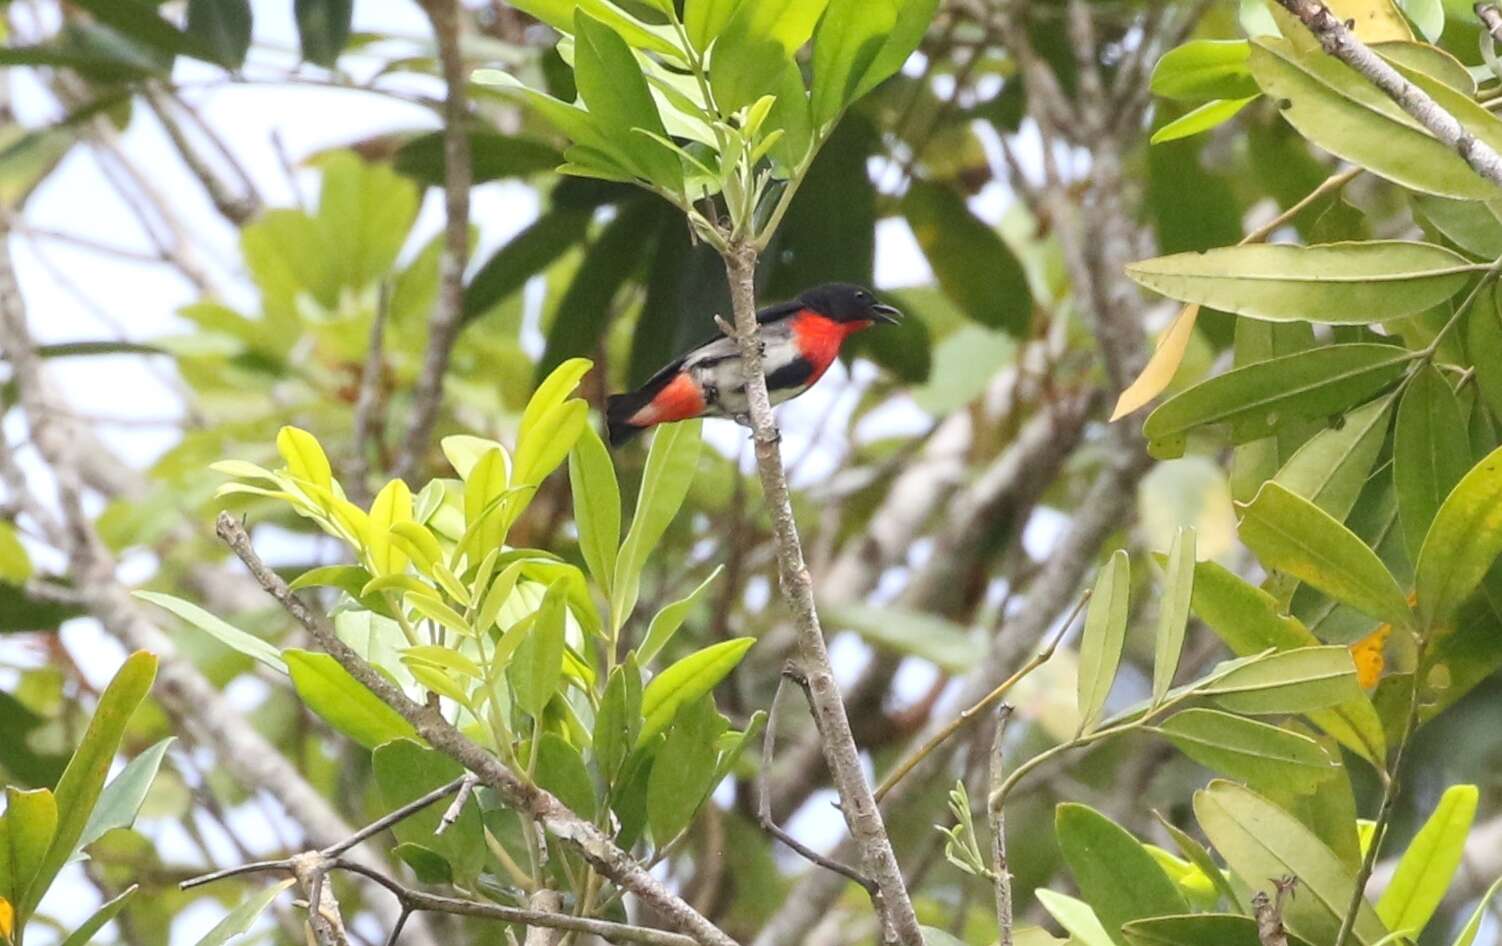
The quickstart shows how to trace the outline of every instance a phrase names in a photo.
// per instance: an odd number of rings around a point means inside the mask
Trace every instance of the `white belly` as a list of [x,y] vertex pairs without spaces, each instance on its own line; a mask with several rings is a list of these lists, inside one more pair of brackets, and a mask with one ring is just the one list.
[[[685,366],[706,394],[706,417],[744,417],[750,412],[745,390],[745,378],[742,362],[733,339],[719,340],[701,350]],[[763,326],[760,334],[763,342],[763,372],[769,375],[800,357],[788,327],[781,325]],[[806,390],[806,386],[770,391],[771,403],[775,405],[794,397]]]

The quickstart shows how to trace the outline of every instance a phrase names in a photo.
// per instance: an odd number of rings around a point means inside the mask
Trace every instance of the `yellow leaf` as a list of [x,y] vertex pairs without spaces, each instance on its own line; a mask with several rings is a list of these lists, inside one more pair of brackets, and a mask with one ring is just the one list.
[[5,897],[0,897],[0,939],[10,940],[13,934],[14,910],[10,902]]
[[1325,0],[1329,9],[1343,21],[1354,22],[1353,30],[1357,38],[1368,44],[1390,41],[1412,41],[1414,37],[1405,19],[1395,6],[1392,0]]
[[1363,689],[1370,689],[1376,686],[1380,680],[1385,667],[1384,646],[1392,631],[1391,624],[1383,624],[1369,635],[1354,643],[1349,648],[1356,668],[1358,680]]
[[1120,395],[1110,420],[1114,421],[1137,410],[1154,399],[1168,387],[1183,360],[1199,311],[1199,304],[1190,304],[1185,306],[1163,334],[1148,363],[1138,377]]

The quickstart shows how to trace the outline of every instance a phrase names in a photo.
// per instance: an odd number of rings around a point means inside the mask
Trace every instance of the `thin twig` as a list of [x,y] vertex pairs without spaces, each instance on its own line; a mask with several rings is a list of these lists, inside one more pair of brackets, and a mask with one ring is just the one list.
[[466,774],[406,804],[363,828],[346,840],[325,849],[321,852],[325,857],[337,857],[361,842],[455,792],[461,792],[474,776]]
[[989,824],[993,837],[992,845],[995,898],[998,923],[998,946],[1013,946],[1013,911],[1011,881],[1005,839],[1004,800],[998,790],[1004,780],[1003,752],[1004,736],[1013,711],[1010,705],[1002,704],[998,709],[989,767],[989,785],[987,811]]
[[464,275],[469,253],[469,192],[472,181],[471,151],[467,127],[466,76],[459,42],[461,10],[458,0],[423,0],[422,5],[434,29],[446,90],[443,111],[443,147],[445,166],[445,200],[446,218],[438,300],[429,323],[429,340],[414,397],[412,418],[404,445],[393,472],[398,478],[410,480],[425,453],[439,413],[450,356],[462,323]]
[[1048,644],[1025,664],[982,698],[965,709],[956,717],[936,732],[917,749],[892,770],[876,789],[875,798],[879,803],[892,788],[939,746],[964,728],[1003,697],[1019,682],[1047,662],[1055,652],[1063,636],[1084,608],[1091,595],[1087,589]]
[[775,753],[775,744],[781,695],[788,680],[793,679],[801,686],[805,683],[790,665],[783,670],[771,701],[764,729],[762,760],[757,776],[757,818],[763,829],[807,860],[823,868],[842,875],[859,884],[874,896],[879,892],[875,883],[850,866],[824,856],[801,842],[777,825],[772,815],[768,776]]
[[390,308],[391,285],[383,281],[378,290],[377,305],[373,316],[354,414],[352,439],[353,449],[346,480],[353,501],[363,506],[368,498],[369,452],[377,413],[380,407],[385,362],[384,357],[384,331]]
[[1283,922],[1285,900],[1292,896],[1297,883],[1297,878],[1291,874],[1280,879],[1271,879],[1276,893],[1274,898],[1270,898],[1265,891],[1259,891],[1251,898],[1257,929],[1258,939],[1262,946],[1289,946],[1288,932]]
[[182,105],[157,83],[146,83],[144,96],[185,166],[202,187],[217,211],[234,226],[242,226],[260,211],[259,199],[253,192],[237,193],[205,159],[191,140],[171,110]]
[[439,823],[434,832],[435,835],[441,835],[449,829],[458,819],[478,780],[472,773],[466,773],[460,780],[455,798],[442,816]]
[[1475,3],[1474,11],[1492,37],[1498,41],[1502,41],[1502,14],[1494,3]]

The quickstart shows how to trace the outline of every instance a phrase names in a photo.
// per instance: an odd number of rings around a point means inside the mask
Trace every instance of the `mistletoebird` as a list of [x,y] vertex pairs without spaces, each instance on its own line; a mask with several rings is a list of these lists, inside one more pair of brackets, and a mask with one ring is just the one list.
[[[757,312],[758,332],[763,354],[762,359],[771,401],[774,405],[800,395],[819,380],[838,355],[846,338],[879,322],[898,324],[902,314],[894,307],[882,303],[869,291],[854,284],[831,283],[808,290],[792,300]],[[658,424],[700,417],[731,418],[748,425],[749,408],[741,356],[735,339],[722,333],[662,368],[637,390],[608,398],[606,415],[609,439],[617,447],[643,430]]]

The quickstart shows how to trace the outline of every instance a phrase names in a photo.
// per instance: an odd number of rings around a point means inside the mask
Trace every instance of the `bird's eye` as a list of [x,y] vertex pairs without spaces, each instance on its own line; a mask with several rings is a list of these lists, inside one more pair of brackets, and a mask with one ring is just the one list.
[[870,298],[867,293],[863,291],[859,291],[856,295],[856,298],[861,301],[865,301]]

